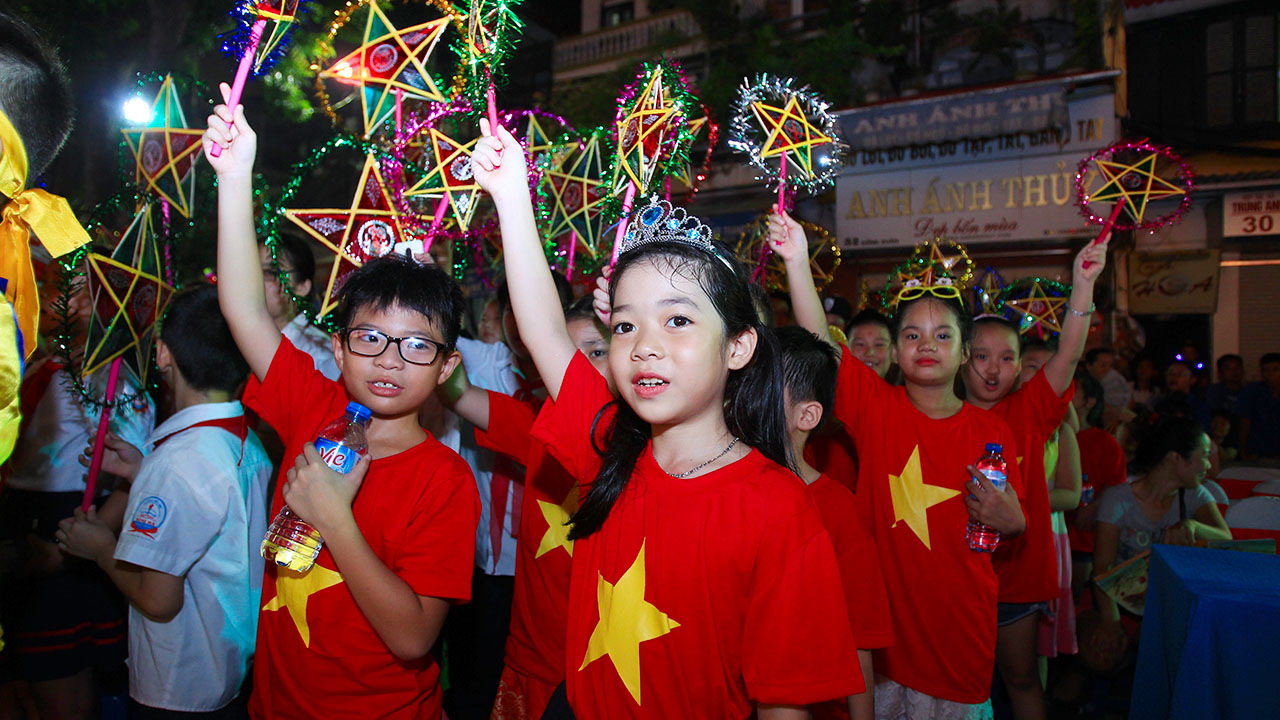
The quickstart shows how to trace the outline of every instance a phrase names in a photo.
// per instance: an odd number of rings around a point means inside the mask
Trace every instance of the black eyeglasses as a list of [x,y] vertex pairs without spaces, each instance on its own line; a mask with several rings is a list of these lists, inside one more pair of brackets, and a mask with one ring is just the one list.
[[357,355],[368,357],[377,357],[384,353],[390,344],[395,344],[402,359],[406,362],[417,365],[432,365],[441,353],[447,350],[447,345],[428,338],[418,337],[392,337],[376,330],[365,328],[349,328],[344,330],[346,345],[349,351]]

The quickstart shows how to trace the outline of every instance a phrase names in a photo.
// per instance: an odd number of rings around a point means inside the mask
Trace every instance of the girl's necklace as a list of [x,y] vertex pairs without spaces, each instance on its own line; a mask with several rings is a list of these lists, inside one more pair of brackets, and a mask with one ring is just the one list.
[[678,474],[665,471],[671,477],[677,479],[683,479],[687,478],[703,468],[715,462],[724,456],[734,448],[739,441],[739,439],[736,435],[733,439],[723,451],[714,457],[702,463],[687,471]]

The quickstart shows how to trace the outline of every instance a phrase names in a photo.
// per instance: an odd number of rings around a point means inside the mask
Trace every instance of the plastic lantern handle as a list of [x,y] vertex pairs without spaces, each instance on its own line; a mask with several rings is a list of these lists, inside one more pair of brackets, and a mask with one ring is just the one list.
[[[267,19],[258,19],[251,30],[249,41],[238,65],[228,101],[228,106],[234,114],[235,107],[239,104],[248,75],[253,65],[255,55],[267,22]],[[210,149],[210,156],[217,158],[222,154],[222,147],[215,142]],[[232,127],[233,123],[228,123],[228,130]]]
[[89,507],[93,504],[96,488],[96,483],[101,470],[112,405],[115,398],[121,363],[121,358],[117,357],[111,363],[105,397],[99,420],[97,434],[95,438],[89,471],[86,480],[86,486],[81,506],[82,511],[87,512]]

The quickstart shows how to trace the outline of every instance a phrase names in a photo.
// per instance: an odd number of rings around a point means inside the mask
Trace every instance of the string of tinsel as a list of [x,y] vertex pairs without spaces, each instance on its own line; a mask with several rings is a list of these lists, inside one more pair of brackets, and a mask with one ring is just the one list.
[[462,83],[457,88],[468,101],[471,112],[482,112],[487,106],[487,94],[490,83],[497,87],[506,83],[505,60],[513,49],[524,24],[513,10],[521,0],[471,0],[466,21],[466,31],[455,40],[453,49],[459,58],[459,71]]
[[789,188],[801,187],[811,191],[819,191],[831,185],[840,171],[845,148],[839,137],[838,121],[830,111],[831,106],[807,86],[796,86],[794,79],[762,74],[753,80],[744,78],[733,107],[728,144],[732,149],[747,155],[749,162],[761,172],[757,179],[775,183],[780,179],[779,162],[772,156],[767,160],[761,156],[767,135],[756,120],[752,106],[757,102],[769,100],[784,106],[791,96],[795,96],[803,109],[806,119],[825,135],[832,138],[834,143],[830,161],[819,171],[815,169],[812,177],[808,177],[802,172],[788,172],[786,181]]
[[[262,48],[277,30],[281,21],[268,19],[268,23],[273,26],[269,29],[264,29],[257,52],[261,54],[261,60],[256,60],[252,69],[253,74],[259,75],[270,68],[287,54],[287,47],[295,30],[294,25],[306,16],[310,15],[311,3],[307,0],[284,0],[284,5],[295,4],[296,8],[294,18],[275,39],[275,44],[265,54],[261,53]],[[236,23],[232,30],[219,36],[223,54],[237,63],[243,56],[249,44],[252,29],[259,17],[257,3],[247,1],[238,3],[227,13]]]

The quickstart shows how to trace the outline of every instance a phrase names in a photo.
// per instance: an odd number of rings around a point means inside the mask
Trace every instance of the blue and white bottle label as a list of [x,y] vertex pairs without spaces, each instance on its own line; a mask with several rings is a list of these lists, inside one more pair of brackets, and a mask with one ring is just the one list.
[[995,469],[981,471],[987,478],[999,491],[1003,491],[1007,485],[1007,474]]
[[350,448],[341,445],[331,440],[321,438],[315,441],[315,445],[325,463],[338,473],[345,474],[350,472],[358,460],[358,454]]

